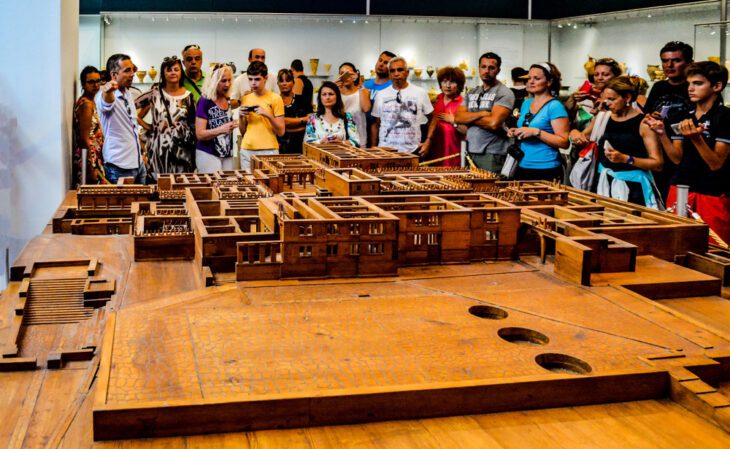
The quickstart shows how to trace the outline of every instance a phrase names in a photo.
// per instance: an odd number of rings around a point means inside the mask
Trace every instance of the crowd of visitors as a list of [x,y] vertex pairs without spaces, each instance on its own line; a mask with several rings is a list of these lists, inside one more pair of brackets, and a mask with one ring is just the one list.
[[[503,61],[497,53],[485,52],[478,60],[479,85],[465,92],[466,76],[460,67],[443,67],[436,72],[440,93],[433,103],[424,89],[409,82],[410,71],[406,59],[391,52],[382,51],[367,81],[352,62],[341,63],[335,82],[325,81],[316,90],[298,58],[274,75],[266,65],[266,50],[257,47],[248,53],[248,68],[237,76],[234,64],[217,64],[208,74],[203,71],[203,50],[196,44],[185,46],[180,54],[162,59],[160,80],[142,95],[133,95],[132,80],[137,69],[128,54],[111,55],[103,72],[88,66],[81,73],[82,94],[74,106],[73,183],[116,183],[120,177],[132,177],[139,183],[155,182],[159,174],[250,168],[251,155],[301,154],[303,142],[340,142],[364,148],[379,146],[416,154],[424,161],[434,161],[434,165],[457,167],[466,159],[469,164],[520,180],[584,180],[574,186],[656,209],[675,208],[677,186],[689,186],[689,205],[724,241],[730,241],[730,113],[721,96],[729,78],[726,68],[710,61],[693,62],[693,47],[678,41],[668,43],[658,51],[666,79],[654,83],[647,97],[648,83],[641,78],[624,73],[624,67],[611,57],[597,60],[585,82],[575,91],[561,97],[561,72],[552,62],[538,62],[526,68],[510,68],[511,88],[499,81]],[[502,171],[506,160],[513,169]]]

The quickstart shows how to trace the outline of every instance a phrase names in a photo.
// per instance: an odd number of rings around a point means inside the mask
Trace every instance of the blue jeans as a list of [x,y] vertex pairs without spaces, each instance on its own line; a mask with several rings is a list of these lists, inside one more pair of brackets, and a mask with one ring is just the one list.
[[107,180],[112,184],[117,184],[118,179],[124,177],[130,177],[134,178],[134,184],[146,184],[146,180],[147,174],[145,165],[141,163],[140,167],[133,169],[124,169],[110,163],[105,163],[104,166]]

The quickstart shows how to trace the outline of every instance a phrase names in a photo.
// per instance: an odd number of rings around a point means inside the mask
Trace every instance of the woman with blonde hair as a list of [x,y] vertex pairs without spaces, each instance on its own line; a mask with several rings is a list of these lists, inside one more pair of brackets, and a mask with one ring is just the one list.
[[[603,90],[601,99],[611,113],[604,131],[598,142],[599,163],[598,167],[599,179],[597,189],[599,194],[657,209],[663,209],[660,196],[657,192],[651,170],[660,171],[663,166],[663,157],[659,140],[656,135],[644,121],[644,115],[632,107],[641,89],[638,79],[626,76],[620,76],[608,82]],[[583,132],[572,131],[570,137],[574,144],[580,146],[586,145],[597,120],[595,118]]]
[[229,94],[233,73],[231,66],[226,64],[218,64],[205,80],[197,106],[195,129],[198,141],[196,148],[196,164],[200,173],[208,173],[220,170],[230,170],[234,169],[232,132],[239,126],[237,121],[233,120]]

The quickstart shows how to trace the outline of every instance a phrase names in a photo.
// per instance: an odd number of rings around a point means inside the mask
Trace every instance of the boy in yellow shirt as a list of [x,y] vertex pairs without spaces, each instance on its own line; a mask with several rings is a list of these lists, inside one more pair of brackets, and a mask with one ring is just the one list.
[[239,155],[242,170],[251,171],[251,155],[271,155],[278,154],[278,145],[277,136],[282,136],[285,131],[284,115],[285,111],[283,101],[280,95],[271,91],[266,88],[266,81],[268,77],[268,70],[266,65],[259,61],[254,61],[248,67],[246,73],[248,77],[251,93],[244,96],[241,102],[239,119],[242,137]]

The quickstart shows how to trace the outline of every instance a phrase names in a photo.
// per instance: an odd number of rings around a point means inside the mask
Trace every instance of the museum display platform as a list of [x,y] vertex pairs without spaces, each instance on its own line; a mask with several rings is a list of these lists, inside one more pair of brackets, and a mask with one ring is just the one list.
[[[44,233],[32,240],[12,265],[10,282],[0,301],[0,446],[7,447],[564,447],[727,447],[730,442],[730,315],[726,250],[708,245],[706,225],[577,191],[552,183],[506,183],[475,169],[444,171],[407,166],[343,166],[315,158],[274,157],[257,161],[253,172],[171,176],[152,188],[130,185],[84,186],[68,195]],[[359,156],[339,154],[338,164]]]

